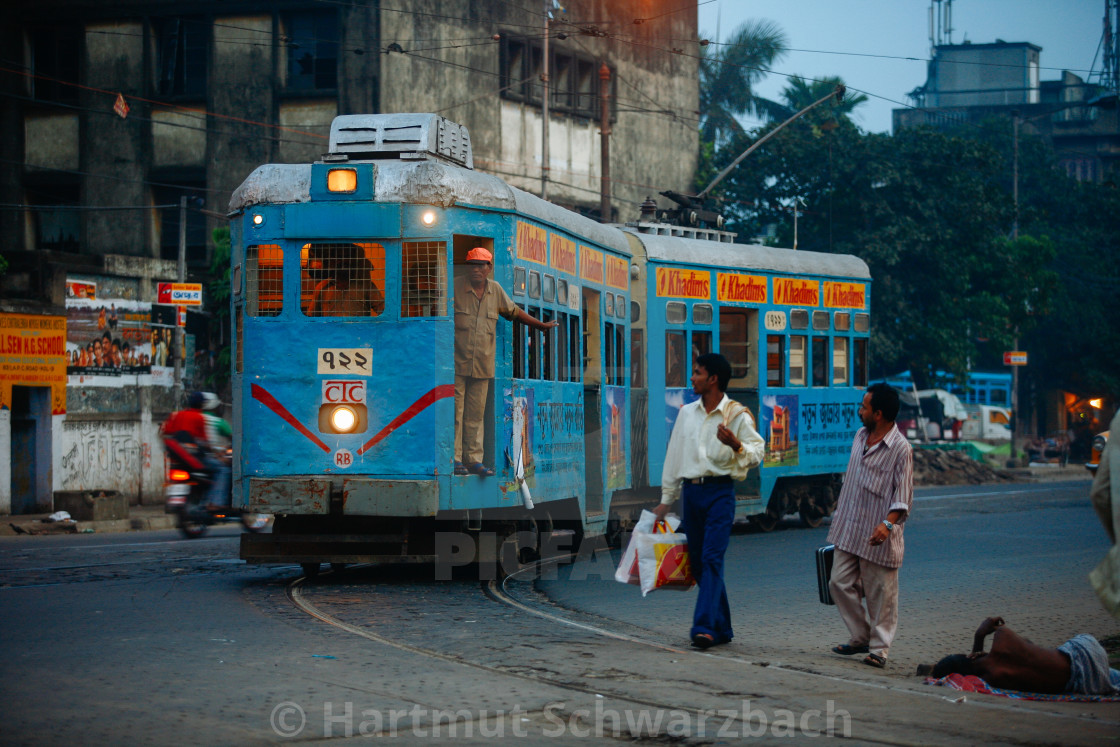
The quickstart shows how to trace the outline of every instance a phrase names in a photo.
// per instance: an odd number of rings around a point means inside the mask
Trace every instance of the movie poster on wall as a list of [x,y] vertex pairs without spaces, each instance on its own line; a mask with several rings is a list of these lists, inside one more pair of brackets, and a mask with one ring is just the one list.
[[151,323],[151,303],[128,299],[99,297],[95,283],[68,279],[66,304],[67,318],[66,363],[68,385],[118,388],[128,386],[173,386],[172,334],[170,329],[153,327]]

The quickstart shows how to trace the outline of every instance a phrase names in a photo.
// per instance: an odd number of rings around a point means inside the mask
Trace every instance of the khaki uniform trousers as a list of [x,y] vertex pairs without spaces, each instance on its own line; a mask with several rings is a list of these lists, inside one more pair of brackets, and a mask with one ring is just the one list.
[[455,428],[455,460],[469,466],[483,461],[484,451],[485,415],[489,389],[492,380],[459,376],[455,376],[455,405],[456,409]]
[[[830,591],[839,612],[850,634],[849,645],[856,646],[868,645],[870,651],[886,658],[897,629],[898,615],[898,569],[879,565],[852,554],[836,549],[830,582]],[[866,614],[862,605],[866,599]]]

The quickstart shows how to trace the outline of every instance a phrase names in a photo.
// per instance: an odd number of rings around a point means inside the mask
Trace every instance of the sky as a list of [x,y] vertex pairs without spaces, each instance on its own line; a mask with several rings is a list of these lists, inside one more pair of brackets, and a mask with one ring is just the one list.
[[[790,52],[773,66],[773,72],[756,88],[761,96],[779,100],[789,74],[810,78],[839,76],[848,87],[865,93],[870,100],[856,109],[852,120],[866,132],[891,132],[891,110],[911,104],[906,94],[924,83],[930,51],[929,11],[931,0],[699,0],[699,27],[701,38],[726,38],[735,27],[748,20],[763,18],[776,22],[786,35]],[[1041,80],[1058,80],[1064,68],[1086,78],[1090,69],[1100,70],[1099,48],[1106,0],[953,0],[951,43],[1030,42],[1042,48],[1040,55]],[[757,123],[743,120],[749,127]]]

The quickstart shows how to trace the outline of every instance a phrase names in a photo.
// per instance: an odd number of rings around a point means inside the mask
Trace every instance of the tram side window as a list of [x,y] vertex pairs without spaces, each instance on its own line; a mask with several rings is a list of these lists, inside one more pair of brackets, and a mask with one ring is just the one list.
[[404,271],[404,280],[401,292],[401,318],[447,316],[446,244],[442,242],[424,241],[422,242],[404,242],[402,246],[402,267]]
[[708,332],[692,331],[692,351],[691,366],[695,366],[696,361],[698,357],[708,354],[711,350],[712,333]]
[[784,372],[784,350],[785,338],[781,335],[768,335],[767,340],[766,375],[767,385],[771,387],[780,387],[785,385]]
[[828,386],[828,337],[812,337],[812,354],[811,358],[812,370],[812,386]]
[[[527,331],[527,327],[520,322],[514,321],[512,325],[513,347],[513,361],[512,374],[513,378],[520,379],[525,378],[525,367],[524,363],[525,349],[525,339]],[[517,304],[518,308],[524,310],[524,308],[521,304]]]
[[609,385],[618,385],[616,369],[614,364],[615,360],[615,343],[614,324],[607,322],[604,326],[605,348],[604,365],[606,376],[606,383]]
[[313,317],[378,317],[385,311],[385,249],[381,244],[370,242],[350,243],[310,243],[303,246],[301,252],[301,309],[305,315]]
[[643,330],[631,328],[631,387],[642,388],[646,386],[645,378],[644,361],[645,352],[644,347]]
[[804,309],[792,309],[790,312],[790,327],[793,329],[808,329],[809,319],[808,311]]
[[[528,351],[528,363],[527,378],[534,379],[541,379],[540,364],[540,332],[531,328],[525,328],[525,338]],[[540,308],[530,307],[527,312],[535,318],[540,318]]]
[[854,354],[854,378],[853,385],[860,387],[868,387],[868,340],[858,338],[854,340],[855,345]]
[[616,343],[615,347],[616,353],[616,377],[618,385],[626,385],[625,351],[625,327],[619,324],[616,328]]
[[666,331],[666,366],[665,387],[684,387],[688,377],[685,368],[686,339],[684,331]]
[[568,381],[568,315],[562,312],[555,315],[559,325],[555,328],[556,335],[555,342],[556,375],[557,381]]
[[582,336],[580,316],[576,314],[571,314],[568,319],[569,324],[568,339],[568,352],[569,380],[575,382],[579,382],[581,378],[580,370],[582,362],[581,353],[581,346]]
[[[542,377],[545,380],[555,380],[555,376],[553,373],[553,359],[552,330],[545,330],[538,333],[541,339]],[[545,308],[542,312],[541,320],[546,323],[553,321],[555,311]]]
[[248,315],[254,317],[278,316],[282,312],[283,300],[283,278],[282,265],[283,249],[276,245],[253,245],[246,248],[246,270],[245,277]]
[[832,381],[833,385],[846,385],[848,382],[848,338],[842,337],[837,337],[833,339],[833,368]]
[[807,382],[806,373],[806,357],[807,337],[802,335],[791,335],[789,339],[790,341],[790,367],[789,378],[791,386],[805,386]]

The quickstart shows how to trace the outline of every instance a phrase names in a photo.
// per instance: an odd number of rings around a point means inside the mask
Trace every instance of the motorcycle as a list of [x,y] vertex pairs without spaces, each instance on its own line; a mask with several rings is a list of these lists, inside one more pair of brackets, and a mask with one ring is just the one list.
[[[239,521],[247,531],[258,533],[266,530],[271,522],[272,516],[232,507],[229,503],[232,496],[228,484],[225,499],[226,505],[212,505],[205,502],[213,477],[190,452],[185,449],[183,444],[172,439],[165,439],[168,462],[165,486],[165,513],[176,514],[176,526],[186,538],[201,538],[212,524]],[[227,449],[227,458],[231,455]]]

